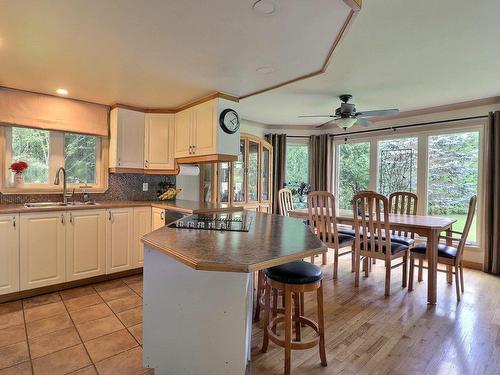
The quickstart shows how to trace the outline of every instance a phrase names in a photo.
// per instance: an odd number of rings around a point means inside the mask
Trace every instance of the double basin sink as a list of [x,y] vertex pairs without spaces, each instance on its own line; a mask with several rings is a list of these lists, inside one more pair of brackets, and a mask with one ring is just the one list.
[[73,201],[68,203],[60,202],[45,202],[25,203],[24,207],[29,208],[49,208],[55,207],[88,206],[92,206],[99,205],[99,203],[92,201],[85,202],[79,201]]

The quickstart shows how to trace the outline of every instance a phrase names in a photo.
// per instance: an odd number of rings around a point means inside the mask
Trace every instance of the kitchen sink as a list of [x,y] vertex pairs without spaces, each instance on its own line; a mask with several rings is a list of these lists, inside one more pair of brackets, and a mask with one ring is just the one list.
[[91,206],[98,205],[98,203],[93,201],[84,202],[78,201],[73,201],[75,202],[70,202],[66,203],[62,202],[43,202],[25,203],[24,207],[29,208],[48,208],[57,207],[78,206]]

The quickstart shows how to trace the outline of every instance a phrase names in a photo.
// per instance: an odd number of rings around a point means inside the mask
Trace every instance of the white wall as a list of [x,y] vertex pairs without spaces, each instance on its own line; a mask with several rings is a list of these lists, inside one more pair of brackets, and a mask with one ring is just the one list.
[[176,177],[176,187],[183,190],[177,195],[177,199],[190,200],[195,201],[199,201],[199,181],[200,176],[183,176],[181,175]]

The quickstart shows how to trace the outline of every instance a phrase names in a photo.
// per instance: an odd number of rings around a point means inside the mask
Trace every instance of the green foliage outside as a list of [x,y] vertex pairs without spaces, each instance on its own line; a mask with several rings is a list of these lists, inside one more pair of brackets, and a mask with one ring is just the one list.
[[339,209],[352,209],[352,197],[360,191],[368,189],[369,185],[370,169],[370,142],[363,142],[359,143],[351,143],[341,144],[339,150]]
[[286,179],[286,185],[294,194],[294,204],[296,208],[305,208],[307,203],[307,195],[309,180],[309,148],[307,144],[293,145],[295,144],[287,144]]
[[70,133],[65,133],[65,145],[64,149],[65,165],[68,183],[87,183],[91,184],[96,182],[96,149],[97,137],[93,136],[89,136]]
[[12,162],[19,161],[24,161],[28,163],[29,167],[23,172],[26,183],[48,183],[49,163],[49,131],[31,129],[27,128],[12,127]]

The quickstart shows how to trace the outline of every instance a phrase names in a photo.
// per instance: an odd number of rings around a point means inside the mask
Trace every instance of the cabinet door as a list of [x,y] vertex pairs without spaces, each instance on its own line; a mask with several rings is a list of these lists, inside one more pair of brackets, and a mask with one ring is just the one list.
[[174,169],[174,133],[175,127],[173,114],[146,114],[145,121],[145,154],[144,167],[148,169]]
[[175,114],[175,130],[174,134],[175,144],[175,158],[190,156],[191,146],[193,145],[192,140],[192,116],[193,112],[191,108],[186,110],[182,111]]
[[61,283],[66,281],[65,262],[65,243],[66,221],[66,213],[62,212],[51,212],[49,213],[33,213],[20,215],[20,284],[21,290],[36,288]]
[[0,252],[0,295],[19,291],[19,215],[13,214],[9,215],[0,215],[0,237],[1,241]]
[[165,226],[165,210],[160,208],[153,207],[152,209],[151,218],[152,226],[152,230],[155,230]]
[[240,149],[237,161],[232,162],[231,181],[232,188],[231,189],[232,194],[231,199],[231,203],[243,203],[246,201],[245,188],[246,172],[245,174],[246,162],[246,142],[243,138],[240,141]]
[[106,270],[105,234],[106,234],[105,210],[79,210],[66,213],[69,218],[66,228],[66,277],[67,281],[76,280],[105,274]]
[[216,118],[216,109],[214,101],[209,101],[193,107],[193,131],[192,140],[194,147],[194,154],[197,156],[216,154],[216,125],[217,127]]
[[272,153],[271,148],[263,144],[262,143],[261,154],[261,202],[269,202],[271,199],[271,165]]
[[142,267],[144,262],[144,247],[140,237],[151,232],[152,211],[151,207],[138,207],[134,209],[134,246],[132,263],[134,268]]
[[117,123],[117,167],[122,168],[143,168],[144,158],[144,133],[145,115],[141,112],[123,109],[118,109]]
[[123,208],[121,209],[111,209],[106,212],[107,217],[106,222],[106,273],[112,273],[126,270],[132,268],[132,255],[134,243],[133,240],[133,208]]

